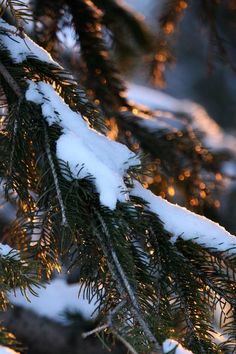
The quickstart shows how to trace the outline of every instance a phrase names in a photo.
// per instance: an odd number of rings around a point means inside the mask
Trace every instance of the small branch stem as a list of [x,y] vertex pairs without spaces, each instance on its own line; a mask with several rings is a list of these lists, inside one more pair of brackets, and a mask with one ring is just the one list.
[[108,317],[108,321],[107,323],[96,328],[90,331],[82,333],[82,337],[85,338],[86,338],[91,335],[99,332],[106,329],[107,328],[112,328],[112,317],[125,305],[126,301],[122,300],[114,309],[109,312]]
[[82,333],[81,336],[84,338],[86,338],[92,335],[102,331],[108,328],[109,326],[108,322],[107,324],[102,325],[90,331]]
[[13,167],[13,160],[15,152],[16,142],[16,138],[18,127],[19,112],[21,103],[22,102],[22,98],[19,98],[17,105],[17,113],[14,121],[13,132],[12,140],[11,145],[12,147],[10,155],[9,170],[9,175],[13,174],[12,173]]
[[17,83],[6,68],[2,63],[0,60],[0,73],[5,80],[14,92],[19,99],[22,99],[23,97],[21,90],[18,84]]
[[49,139],[47,131],[45,124],[44,125],[45,142],[46,148],[46,152],[50,166],[52,173],[55,185],[57,197],[60,205],[62,218],[62,225],[64,226],[68,225],[67,219],[66,217],[65,208],[61,192],[59,185],[59,183],[55,167],[52,156],[50,146]]
[[125,305],[126,301],[124,300],[123,300],[112,310],[111,310],[108,316],[108,323],[105,324],[98,327],[90,331],[82,333],[82,337],[85,338],[86,338],[91,335],[96,334],[108,328],[113,335],[121,342],[122,342],[124,346],[128,349],[131,354],[138,354],[135,349],[131,346],[131,344],[126,341],[126,339],[121,336],[114,328],[112,324],[112,317]]

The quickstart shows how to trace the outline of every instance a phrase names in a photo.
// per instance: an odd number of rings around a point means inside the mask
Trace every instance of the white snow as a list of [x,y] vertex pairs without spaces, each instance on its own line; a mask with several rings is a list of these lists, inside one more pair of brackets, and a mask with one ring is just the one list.
[[16,27],[10,25],[2,19],[0,19],[0,29],[6,29],[6,34],[0,34],[0,41],[3,46],[10,52],[12,58],[16,63],[20,63],[28,59],[27,57],[33,56],[42,61],[59,66],[59,64],[54,61],[49,53],[33,41],[25,34],[24,38],[22,38],[16,33],[17,31]]
[[222,333],[222,330],[220,329],[214,328],[214,331],[211,331],[212,339],[213,340],[215,344],[219,345],[223,343],[228,341],[229,340],[229,336],[225,335],[227,334]]
[[20,261],[21,260],[20,256],[20,252],[17,250],[13,248],[6,244],[2,244],[0,241],[0,257],[5,257],[9,255],[9,257],[14,257],[14,260]]
[[31,310],[40,315],[50,318],[59,322],[64,322],[64,317],[63,315],[66,310],[73,312],[79,312],[87,319],[91,319],[93,313],[96,308],[96,302],[98,298],[94,297],[90,304],[88,300],[83,298],[83,291],[81,291],[79,298],[78,296],[80,285],[78,284],[68,285],[64,279],[57,279],[52,280],[50,284],[45,288],[40,288],[35,289],[39,297],[29,294],[28,295],[30,302],[24,297],[18,288],[15,292],[15,296],[12,292],[8,297],[11,303],[15,305],[19,305]]
[[188,128],[187,123],[186,121],[175,118],[173,114],[168,112],[160,112],[156,111],[158,112],[154,112],[153,116],[148,115],[144,114],[138,114],[138,116],[137,123],[142,127],[146,129],[150,132],[156,133],[159,132],[159,133],[164,132],[164,133],[169,132],[186,131]]
[[187,114],[192,117],[192,128],[200,132],[204,133],[203,140],[206,146],[207,147],[214,151],[218,151],[224,149],[230,150],[234,155],[236,150],[236,138],[235,136],[225,132],[208,114],[206,110],[200,105],[196,103],[192,102],[188,100],[182,100],[182,112]]
[[135,83],[128,83],[128,98],[134,101],[147,106],[151,109],[155,110],[160,109],[166,110],[174,112],[175,111],[182,111],[182,104],[181,100],[179,100],[165,93],[144,86],[133,84]]
[[[13,252],[13,250],[9,245],[0,243],[0,256],[4,256],[8,255],[12,250]],[[15,250],[14,251],[15,253]]]
[[124,202],[127,198],[126,188],[123,179],[124,174],[130,166],[139,164],[139,161],[135,154],[124,145],[113,141],[89,127],[88,123],[84,121],[80,113],[72,111],[70,108],[49,84],[42,82],[36,83],[29,80],[29,86],[26,95],[26,99],[41,105],[42,113],[50,125],[57,122],[61,127],[63,133],[57,141],[57,157],[68,162],[74,177],[80,179],[91,175],[94,179],[97,191],[100,195],[100,200],[102,204],[113,210],[116,206],[117,200]]
[[4,346],[0,346],[0,354],[20,354],[20,353],[13,350],[9,348]]
[[[203,140],[206,146],[216,151],[222,149],[227,149],[231,151],[235,154],[236,148],[236,138],[235,136],[224,132],[220,126],[211,118],[202,106],[186,99],[177,99],[165,93],[146,87],[130,83],[128,85],[128,96],[131,100],[144,105],[155,111],[160,110],[181,114],[186,114],[191,120],[191,127],[204,134]],[[156,121],[159,122],[159,118],[157,115]],[[180,130],[186,127],[179,127]],[[178,119],[178,121],[183,121],[182,119]],[[165,115],[165,111],[161,113]]]
[[186,349],[180,344],[176,341],[172,339],[168,339],[164,341],[162,345],[164,354],[165,353],[167,353],[176,348],[175,353],[176,354],[193,354],[192,351]]
[[139,182],[135,181],[134,183],[134,187],[131,191],[130,194],[141,198],[148,202],[148,206],[150,210],[158,215],[164,224],[165,229],[174,235],[171,241],[175,242],[179,236],[180,237],[185,240],[190,240],[206,247],[214,249],[218,251],[226,251],[230,254],[236,253],[236,237],[230,234],[225,228],[203,216],[198,215],[180,206],[172,204],[160,197],[155,195],[150,191],[144,188]]

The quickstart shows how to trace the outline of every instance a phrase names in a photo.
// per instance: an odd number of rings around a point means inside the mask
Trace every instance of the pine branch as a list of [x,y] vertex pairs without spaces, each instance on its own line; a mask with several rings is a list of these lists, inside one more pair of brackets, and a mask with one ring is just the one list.
[[[26,49],[24,58],[18,63],[13,62],[10,49],[0,47],[4,62],[13,79],[19,83],[25,98],[17,108],[19,98],[4,76],[2,81],[8,110],[3,126],[5,155],[0,158],[4,163],[1,172],[11,190],[16,191],[19,207],[11,235],[20,248],[27,248],[39,271],[50,277],[54,269],[60,270],[61,261],[66,259],[69,268],[80,267],[81,283],[85,285],[85,293],[90,300],[96,294],[100,301],[98,307],[106,321],[97,331],[106,328],[134,351],[146,352],[152,348],[163,353],[162,344],[165,339],[173,337],[187,344],[196,354],[206,352],[216,353],[218,349],[211,340],[212,322],[210,315],[217,298],[224,298],[234,304],[233,293],[236,284],[232,274],[235,266],[235,255],[233,250],[227,258],[227,245],[235,244],[233,237],[214,223],[206,241],[203,234],[194,239],[197,228],[203,230],[200,217],[191,215],[191,231],[188,212],[176,206],[171,206],[160,198],[158,206],[154,207],[151,193],[150,202],[140,185],[141,193],[137,193],[132,176],[136,174],[134,163],[130,162],[112,165],[112,151],[118,160],[124,155],[135,157],[125,147],[111,141],[91,130],[79,113],[81,106],[92,121],[98,112],[91,106],[87,109],[88,102],[80,92],[76,82],[43,52],[43,60],[40,48],[36,57]],[[67,156],[58,154],[58,140],[69,136],[75,138],[80,147]],[[101,198],[105,177],[111,184],[118,174],[118,186],[122,185],[125,192],[132,199],[128,202],[115,184],[105,190],[108,201]],[[79,14],[90,13],[92,20],[92,29],[102,22],[95,15],[95,8],[87,1],[83,4],[85,10]],[[172,157],[183,156],[191,163],[196,156],[193,151],[197,140],[193,137],[193,144],[183,153],[175,152]],[[9,157],[12,151],[11,136],[15,140],[12,174],[7,173]],[[210,248],[216,234],[222,236],[217,245],[218,251]],[[95,161],[92,167],[81,156],[81,150]],[[182,233],[175,230],[179,224],[180,220],[184,220]],[[180,234],[192,247],[180,244]],[[207,161],[199,157],[199,166],[207,166]],[[14,122],[16,114],[20,117],[16,132]],[[91,38],[92,42],[102,33],[98,30]],[[166,164],[166,175],[170,174],[163,150],[163,158]],[[157,139],[156,134],[149,144],[149,150]],[[187,133],[182,148],[190,141]],[[114,198],[112,207],[109,203],[112,193]],[[111,112],[119,111],[119,103]],[[181,138],[176,146],[181,150]],[[105,175],[98,175],[99,167]],[[227,331],[234,333],[234,325]],[[140,126],[137,134],[141,136],[142,130]],[[166,216],[172,217],[171,224]],[[91,119],[89,112],[95,113]],[[121,307],[125,301],[127,308]],[[72,142],[66,138],[67,145]],[[204,218],[205,227],[209,226]],[[158,315],[153,316],[154,309]],[[198,242],[202,245],[194,247]]]
[[166,34],[172,34],[174,31],[183,14],[183,10],[184,11],[187,9],[188,5],[188,0],[168,0],[163,4],[164,9],[159,19],[162,29]]
[[173,40],[169,37],[174,34],[179,23],[182,17],[188,6],[188,0],[167,0],[163,2],[161,11],[161,15],[158,16],[158,26],[160,26],[160,30],[157,34],[155,54],[152,58],[150,68],[151,80],[153,84],[158,86],[161,88],[165,87],[166,84],[165,79],[165,70],[167,66],[172,64],[175,62],[175,58],[172,47],[173,47]]
[[61,22],[63,23],[63,19],[65,0],[60,0],[55,3],[42,0],[35,0],[33,3],[33,13],[35,18],[38,20],[34,22],[34,33],[35,41],[52,54],[54,58],[58,58],[62,52],[62,48],[60,48],[60,42],[58,38],[58,32],[63,29],[63,24],[61,26]]
[[[6,347],[7,352],[9,349],[9,348],[13,350],[17,350],[18,353],[19,351],[24,349],[21,344],[17,341],[13,333],[9,333],[9,332],[5,327],[1,326],[0,327],[0,336],[1,350],[2,350],[6,349],[1,346]],[[0,315],[1,317],[1,313]]]
[[[236,74],[236,68],[228,52],[226,40],[221,36],[218,28],[217,19],[219,10],[223,8],[228,6],[230,9],[230,3],[226,4],[223,4],[222,1],[217,1],[215,0],[211,1],[205,0],[207,1],[201,1],[201,8],[202,6],[201,16],[206,26],[209,30],[209,43],[208,58],[208,62],[209,70],[212,71],[213,65],[213,60],[217,53],[218,55],[224,62],[228,63],[232,71]],[[215,54],[215,49],[217,52]]]
[[[127,5],[120,3],[116,0],[109,0],[105,2],[101,0],[93,0],[93,2],[97,7],[103,11],[103,22],[112,32],[113,38],[113,42],[122,44],[122,42],[129,42],[124,37],[120,38],[121,34],[121,27],[125,26],[125,33],[129,32],[132,36],[133,42],[137,44],[141,51],[150,52],[152,49],[154,39],[150,31],[143,21],[139,15],[129,9]],[[117,15],[114,17],[114,13]]]
[[112,107],[123,106],[123,94],[125,90],[125,86],[115,65],[111,60],[110,56],[105,44],[101,23],[102,23],[102,14],[94,5],[90,0],[75,0],[77,1],[67,0],[71,11],[76,32],[78,36],[82,54],[86,66],[87,74],[87,87],[92,90],[95,98],[99,100],[101,106],[104,106],[108,113]]
[[17,29],[21,31],[22,33],[22,35],[24,35],[22,31],[22,25],[24,22],[27,23],[31,20],[32,20],[32,16],[27,4],[24,3],[26,2],[19,0],[3,0],[1,5],[5,12],[8,8],[9,9],[15,21]]
[[27,299],[27,291],[30,291],[33,295],[37,294],[35,289],[39,288],[40,282],[36,275],[35,266],[34,262],[29,259],[27,255],[21,255],[22,259],[19,259],[19,253],[15,251],[12,251],[5,255],[0,255],[0,275],[1,285],[0,302],[0,306],[4,311],[8,303],[7,294],[10,291],[14,290],[18,287]]
[[[101,244],[103,251],[106,256],[109,269],[114,279],[116,279],[116,285],[121,297],[124,298],[126,291],[131,303],[131,311],[139,323],[142,329],[151,343],[157,351],[161,351],[161,347],[152,333],[149,327],[143,318],[140,312],[139,305],[137,301],[137,298],[133,291],[125,274],[120,263],[114,250],[111,249],[111,256],[113,260],[114,265],[109,262],[109,252],[106,247],[99,234],[96,234]],[[105,224],[100,214],[95,212],[101,224],[103,231],[107,238],[108,242],[111,241],[109,233]],[[119,277],[115,274],[118,273]]]

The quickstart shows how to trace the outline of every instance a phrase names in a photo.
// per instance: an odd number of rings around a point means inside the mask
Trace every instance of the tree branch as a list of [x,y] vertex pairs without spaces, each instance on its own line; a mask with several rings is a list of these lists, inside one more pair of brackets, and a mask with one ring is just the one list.
[[[137,320],[148,339],[153,345],[156,350],[162,353],[162,349],[160,344],[157,341],[146,322],[143,318],[139,309],[139,305],[136,299],[136,297],[133,291],[125,274],[116,254],[114,250],[111,251],[111,253],[113,260],[114,265],[110,262],[109,259],[109,253],[104,242],[98,233],[95,233],[100,242],[105,256],[107,257],[107,261],[108,267],[113,277],[116,281],[116,287],[119,292],[122,299],[126,293],[127,293],[131,301],[131,311],[133,315]],[[103,229],[104,234],[105,234],[109,242],[110,238],[110,235],[105,223],[100,215],[97,211],[96,213]],[[116,269],[113,269],[115,264]],[[119,274],[120,278],[116,275]],[[122,283],[120,280],[121,277]],[[124,286],[126,289],[125,291]]]
[[0,73],[5,80],[14,92],[19,99],[22,99],[23,97],[21,90],[18,84],[17,83],[6,68],[2,63],[0,60]]
[[[14,308],[10,308],[5,312],[0,312],[0,320],[3,321],[4,326],[14,334],[23,344],[29,348],[23,353],[34,354],[62,354],[66,353],[75,354],[108,354],[107,350],[102,345],[99,339],[92,337],[86,340],[82,339],[80,334],[83,329],[83,325],[86,326],[86,323],[81,322],[80,328],[73,326],[67,326],[48,318],[39,315],[25,308],[18,306],[14,306]],[[124,354],[128,352],[119,345],[112,347],[112,354]]]
[[62,217],[62,225],[64,226],[68,225],[68,222],[66,217],[65,208],[58,180],[55,167],[52,156],[50,146],[49,139],[47,131],[45,124],[44,125],[44,130],[45,140],[46,152],[48,159],[49,163],[52,173],[55,185],[58,201],[60,205]]

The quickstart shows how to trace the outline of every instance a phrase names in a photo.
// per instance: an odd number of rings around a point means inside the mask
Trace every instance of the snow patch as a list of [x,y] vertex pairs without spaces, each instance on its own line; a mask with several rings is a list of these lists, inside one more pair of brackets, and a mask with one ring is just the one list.
[[165,353],[168,353],[176,348],[175,353],[176,354],[193,354],[192,351],[190,351],[186,349],[180,344],[176,341],[172,339],[168,339],[164,341],[162,345],[164,354]]
[[[128,83],[128,97],[132,100],[146,106],[155,111],[158,110],[168,111],[168,115],[170,113],[186,115],[186,118],[182,117],[177,121],[184,122],[188,118],[190,118],[190,123],[192,128],[195,129],[204,134],[203,140],[205,145],[212,150],[217,151],[224,149],[227,149],[235,155],[236,147],[236,138],[235,136],[224,132],[220,126],[211,118],[202,106],[189,100],[183,99],[177,99],[165,93],[147,87],[141,86],[132,83]],[[157,128],[158,126],[160,117],[156,116]],[[178,128],[181,130],[186,128],[185,126]],[[166,112],[160,112],[165,116]]]
[[171,132],[186,131],[188,128],[186,120],[182,120],[175,118],[173,114],[169,113],[156,111],[157,112],[154,112],[153,116],[147,115],[143,113],[139,113],[136,121],[139,125],[139,126],[144,128],[148,130],[149,132],[154,133],[165,133]]
[[36,290],[38,297],[28,294],[30,301],[29,303],[18,288],[15,292],[15,296],[12,292],[8,297],[11,303],[18,305],[33,311],[38,314],[52,319],[62,323],[65,320],[63,315],[66,310],[73,312],[79,312],[87,319],[91,319],[93,313],[96,308],[96,303],[97,299],[95,296],[91,302],[90,302],[82,297],[83,291],[81,291],[81,294],[78,298],[79,288],[79,284],[68,285],[65,280],[61,279],[55,279],[45,288],[37,288]]
[[132,152],[124,145],[113,141],[89,127],[87,122],[83,119],[80,113],[72,111],[69,107],[50,85],[43,82],[36,83],[28,80],[29,86],[26,95],[26,99],[35,103],[41,105],[42,113],[49,125],[56,123],[60,125],[62,129],[62,134],[57,141],[57,157],[69,163],[69,165],[74,177],[80,179],[90,176],[94,177],[94,181],[96,186],[97,191],[100,195],[100,202],[111,209],[115,209],[117,200],[124,202],[128,199],[128,194],[123,179],[123,177],[129,167],[139,164],[140,162],[136,155]]
[[7,33],[0,33],[0,41],[4,48],[10,52],[12,58],[16,63],[20,63],[28,59],[26,58],[31,56],[37,57],[37,59],[51,64],[59,66],[59,64],[54,61],[49,53],[33,41],[25,34],[23,39],[18,34],[17,36],[17,31],[16,27],[10,25],[2,19],[0,19],[0,30],[5,29]]
[[20,353],[13,350],[9,348],[4,346],[0,346],[0,354],[20,354]]
[[[10,245],[0,243],[0,256],[7,256],[10,252],[14,251],[12,250],[14,249],[9,246]],[[17,251],[15,250],[14,250],[15,253]]]
[[144,188],[139,182],[135,181],[134,186],[130,193],[131,195],[139,197],[148,202],[148,206],[150,210],[158,215],[163,223],[166,230],[173,234],[172,241],[175,242],[180,237],[185,240],[191,240],[203,246],[214,249],[217,251],[226,251],[230,254],[236,253],[236,237],[230,234],[225,228],[203,216],[198,215],[178,205],[174,205],[160,197],[155,195],[150,191]]

